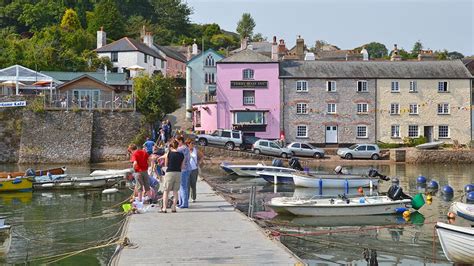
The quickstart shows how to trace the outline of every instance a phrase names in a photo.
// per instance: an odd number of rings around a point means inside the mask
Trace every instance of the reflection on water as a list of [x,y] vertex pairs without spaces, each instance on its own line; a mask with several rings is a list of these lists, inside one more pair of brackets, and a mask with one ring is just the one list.
[[[54,261],[57,255],[92,247],[100,244],[116,235],[124,218],[118,205],[131,194],[129,190],[123,190],[115,194],[102,195],[101,190],[90,190],[88,191],[48,191],[21,193],[0,193],[0,216],[7,216],[6,223],[13,225],[12,242],[8,255],[0,257],[0,264],[15,264],[29,262],[35,264],[41,264]],[[58,262],[64,265],[78,264],[85,265],[106,265],[116,246],[93,250],[76,255]],[[103,168],[103,167],[92,167],[88,165],[75,165],[68,167],[68,174],[77,176],[90,174],[91,170]],[[15,165],[1,165],[3,171],[24,170]],[[38,166],[37,170],[51,166]]]
[[[391,164],[387,165],[344,166],[349,172],[357,174],[366,174],[370,168],[376,168],[380,173],[393,177],[398,177],[405,192],[412,194],[429,192],[433,195],[433,199],[417,212],[411,214],[408,219],[395,215],[370,216],[330,217],[306,217],[284,216],[278,215],[267,223],[282,234],[280,238],[281,242],[310,265],[331,264],[335,263],[357,265],[367,265],[364,255],[364,251],[375,252],[378,261],[381,265],[390,264],[414,265],[424,263],[439,265],[451,265],[444,256],[434,229],[434,224],[438,221],[446,221],[446,214],[452,202],[460,199],[465,184],[473,183],[474,165],[417,165]],[[209,176],[216,176],[210,180],[216,184],[217,188],[235,200],[238,208],[247,213],[250,186],[257,186],[257,210],[266,211],[264,203],[277,196],[293,196],[303,198],[330,196],[336,196],[344,193],[344,189],[324,190],[322,196],[318,188],[295,188],[291,185],[273,186],[258,178],[238,178],[230,176],[223,177],[223,172],[212,169],[207,169]],[[455,191],[454,198],[450,199],[436,191],[430,191],[425,187],[416,183],[416,178],[420,175],[424,175],[428,180],[436,180],[439,184],[440,189],[445,185],[450,185]],[[313,170],[328,173],[333,171],[333,166],[320,165]],[[379,188],[379,192],[386,192],[392,182],[383,182]],[[456,223],[462,225],[470,225],[465,219],[457,218]],[[351,189],[348,194],[358,195],[357,189]],[[365,194],[370,194],[370,189],[365,189]]]

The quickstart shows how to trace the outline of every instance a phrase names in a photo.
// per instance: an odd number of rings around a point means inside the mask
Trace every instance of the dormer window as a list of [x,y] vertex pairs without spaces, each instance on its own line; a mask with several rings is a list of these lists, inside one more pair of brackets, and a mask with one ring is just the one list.
[[243,72],[243,79],[245,80],[249,80],[254,79],[254,70],[250,69],[244,69]]
[[212,55],[210,53],[206,58],[205,62],[205,66],[215,66],[215,61]]

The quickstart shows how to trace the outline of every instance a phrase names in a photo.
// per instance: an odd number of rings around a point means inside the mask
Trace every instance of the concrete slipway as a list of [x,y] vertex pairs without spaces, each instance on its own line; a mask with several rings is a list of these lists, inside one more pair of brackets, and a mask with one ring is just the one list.
[[232,205],[225,201],[223,197],[214,192],[210,186],[203,181],[198,181],[197,192],[197,202],[190,204],[190,209],[178,209],[178,213],[159,213],[159,207],[153,208],[145,214],[135,214],[130,217],[123,236],[130,239],[132,246],[124,248],[113,260],[112,265],[127,265],[188,264],[201,265],[215,264],[258,265],[264,264],[279,265],[292,265],[301,262],[279,242],[269,239],[257,225],[240,212],[236,211]]

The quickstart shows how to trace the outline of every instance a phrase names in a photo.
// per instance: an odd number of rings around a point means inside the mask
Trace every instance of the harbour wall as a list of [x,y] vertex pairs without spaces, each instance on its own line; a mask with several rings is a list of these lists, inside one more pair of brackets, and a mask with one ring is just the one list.
[[405,156],[405,162],[413,164],[429,163],[452,164],[470,164],[474,163],[474,149],[451,149],[443,150],[445,149],[437,150],[421,150],[414,148],[407,148]]
[[[140,130],[142,117],[138,112],[124,111],[119,112],[105,111],[48,111],[34,112],[28,107],[19,107],[17,108],[0,108],[0,163],[22,163],[26,164],[49,163],[82,163],[127,160],[126,149]],[[1,101],[16,100],[24,100],[22,99],[2,98]]]

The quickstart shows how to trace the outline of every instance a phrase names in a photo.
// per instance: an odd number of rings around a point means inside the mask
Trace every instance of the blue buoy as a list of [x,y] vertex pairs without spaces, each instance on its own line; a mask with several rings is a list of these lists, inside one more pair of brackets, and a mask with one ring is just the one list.
[[402,207],[399,208],[396,208],[395,211],[397,214],[401,214],[409,209]]
[[428,183],[427,187],[428,189],[437,190],[439,187],[439,185],[437,181],[433,180],[432,180]]
[[474,191],[470,191],[472,192],[467,193],[466,199],[466,203],[470,203],[470,204],[474,203]]
[[359,201],[361,203],[365,203],[365,198],[360,198]]
[[442,196],[443,201],[448,202],[452,200],[454,196],[454,194],[449,194],[443,193]]
[[472,192],[470,191],[474,191],[474,184],[468,184],[464,187],[464,191],[467,193]]
[[427,179],[426,181],[426,177],[420,175],[417,179],[417,183],[426,183]]
[[447,185],[442,188],[442,193],[446,195],[450,195],[454,194],[453,188],[451,186]]

